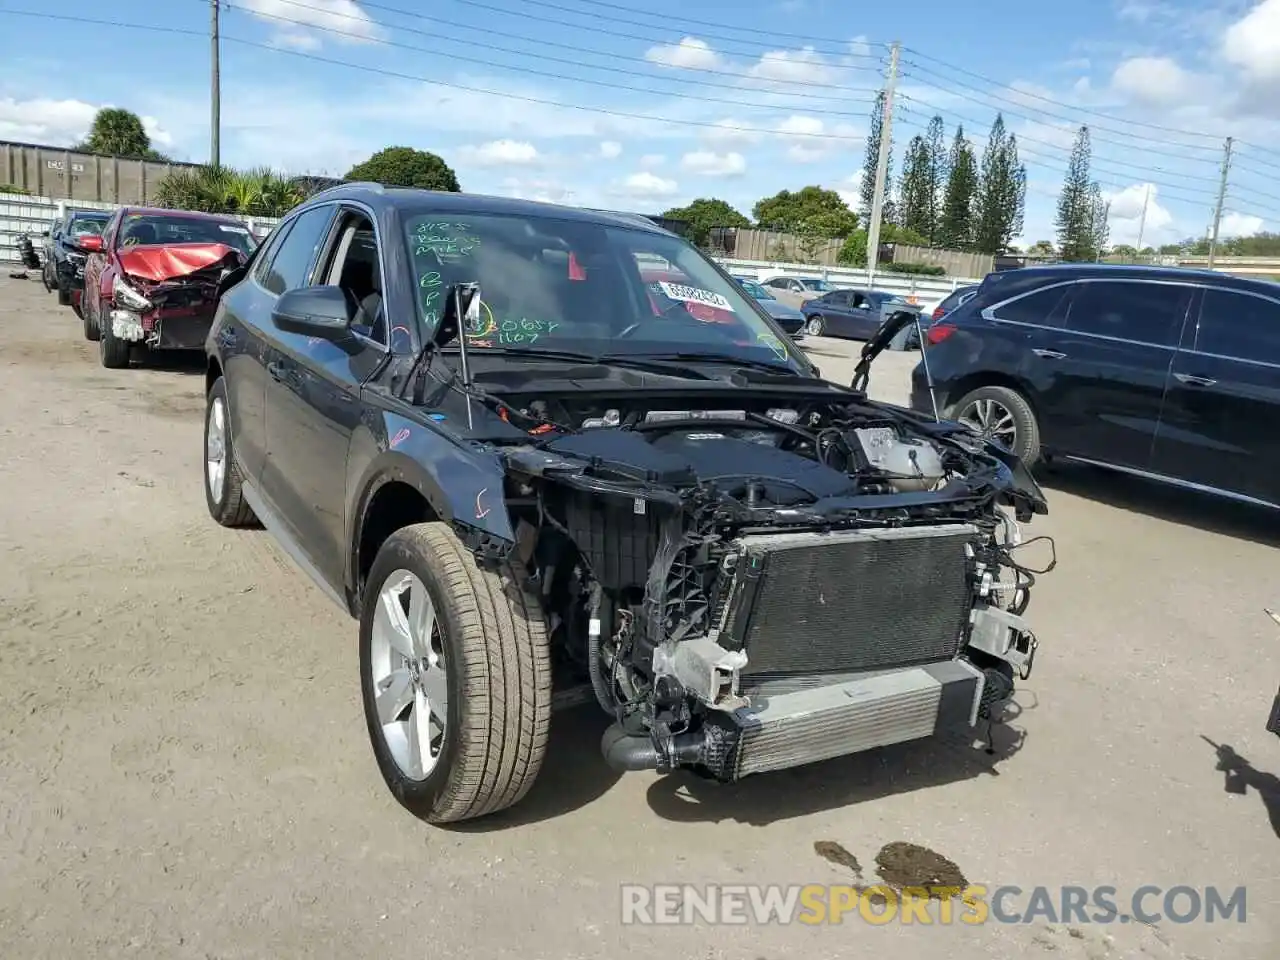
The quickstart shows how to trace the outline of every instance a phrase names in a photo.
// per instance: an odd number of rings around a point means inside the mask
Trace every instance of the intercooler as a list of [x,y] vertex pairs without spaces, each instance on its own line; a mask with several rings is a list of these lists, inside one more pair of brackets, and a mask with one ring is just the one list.
[[749,662],[741,674],[744,691],[765,682],[877,671],[951,660],[958,653],[974,596],[966,545],[979,536],[971,523],[832,532],[748,536],[736,542],[722,573],[717,605],[718,641],[724,648],[745,650]]

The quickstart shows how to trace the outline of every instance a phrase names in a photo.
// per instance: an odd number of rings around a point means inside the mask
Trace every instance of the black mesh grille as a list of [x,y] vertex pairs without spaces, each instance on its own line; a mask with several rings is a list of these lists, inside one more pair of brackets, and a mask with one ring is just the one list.
[[825,674],[899,667],[953,658],[958,651],[973,596],[965,545],[975,534],[973,527],[961,526],[839,535],[809,535],[763,538],[748,544],[739,562],[731,594],[722,644],[745,648],[749,661],[744,676],[758,680],[800,674]]

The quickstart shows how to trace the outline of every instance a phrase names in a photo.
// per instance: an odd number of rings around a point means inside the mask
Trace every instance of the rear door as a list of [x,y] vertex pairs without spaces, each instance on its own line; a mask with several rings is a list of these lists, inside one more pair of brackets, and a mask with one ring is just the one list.
[[1179,343],[1195,289],[1188,284],[1130,279],[1098,280],[1087,278],[1052,286],[983,312],[993,321],[1018,328],[1022,334],[1016,368],[1033,386],[1043,445],[1056,452],[1103,463],[1137,469],[1148,468],[1174,353]]
[[1280,298],[1254,292],[1209,286],[1201,292],[1197,321],[1174,360],[1168,393],[1157,436],[1152,471],[1183,481],[1280,504],[1280,333]]

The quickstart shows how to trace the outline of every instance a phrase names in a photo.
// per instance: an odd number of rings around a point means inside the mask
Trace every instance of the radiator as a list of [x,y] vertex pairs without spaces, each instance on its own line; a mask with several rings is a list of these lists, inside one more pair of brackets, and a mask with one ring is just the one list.
[[969,523],[905,528],[754,536],[739,539],[731,556],[732,570],[722,575],[718,607],[719,643],[726,648],[746,650],[749,663],[742,674],[744,687],[780,678],[891,669],[952,659],[957,655],[974,596],[966,545],[978,537],[978,529]]

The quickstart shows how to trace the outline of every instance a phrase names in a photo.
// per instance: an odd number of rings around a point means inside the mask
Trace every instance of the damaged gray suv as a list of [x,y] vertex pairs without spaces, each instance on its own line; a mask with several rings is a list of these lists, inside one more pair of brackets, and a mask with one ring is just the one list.
[[262,523],[332,600],[359,622],[360,682],[370,741],[382,778],[404,807],[435,823],[488,815],[519,802],[539,775],[554,707],[586,696],[611,719],[601,746],[608,763],[625,770],[689,768],[724,782],[972,726],[996,713],[1031,666],[1037,643],[1025,618],[1032,572],[1014,559],[1017,523],[1047,510],[1042,492],[1014,456],[957,425],[938,422],[826,381],[754,299],[693,245],[639,217],[476,196],[347,184],[319,193],[292,212],[246,266],[227,278],[208,344],[205,488],[210,514],[227,527]]

